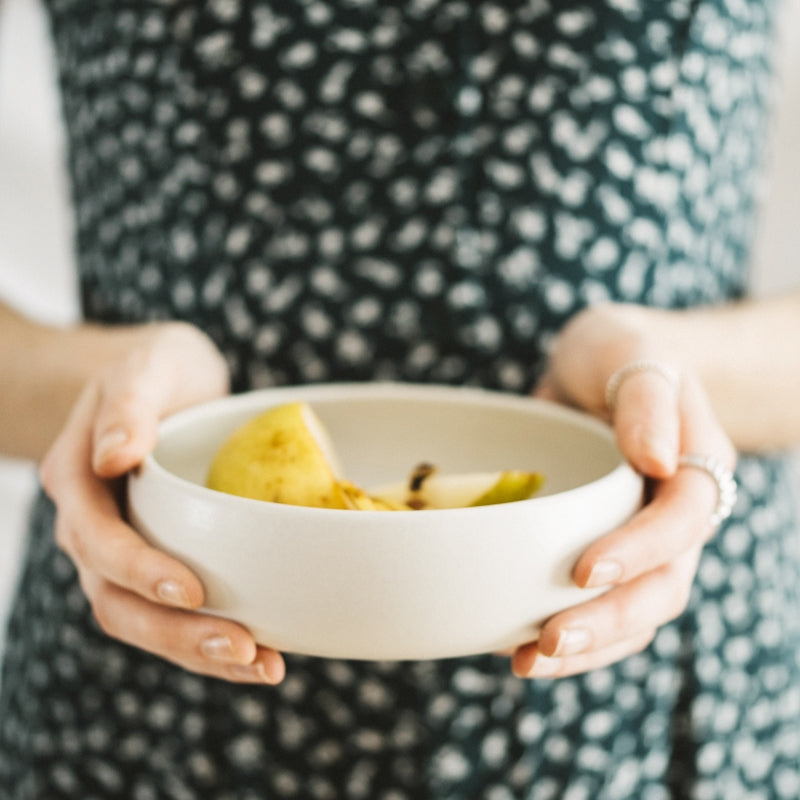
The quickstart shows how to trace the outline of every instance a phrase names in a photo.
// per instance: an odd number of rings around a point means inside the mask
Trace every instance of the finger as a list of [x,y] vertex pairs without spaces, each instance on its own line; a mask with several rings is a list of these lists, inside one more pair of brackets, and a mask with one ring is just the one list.
[[119,517],[119,510],[110,488],[95,478],[80,483],[75,482],[67,500],[62,503],[60,516],[71,522],[60,544],[77,564],[96,573],[103,578],[155,602],[190,609],[198,608],[204,603],[204,591],[201,581],[191,570],[179,561],[148,544]]
[[546,656],[566,657],[607,648],[620,641],[657,628],[679,616],[686,608],[700,555],[701,547],[696,547],[677,559],[611,590],[599,597],[554,615],[543,626],[538,639],[538,651]]
[[91,463],[96,474],[102,477],[115,477],[123,474],[141,461],[155,447],[159,420],[169,409],[170,384],[175,380],[175,366],[169,359],[156,357],[153,353],[133,354],[124,365],[105,375],[99,385],[96,412],[92,427]]
[[102,385],[97,414],[92,429],[91,462],[95,473],[100,477],[109,478],[120,476],[141,462],[155,446],[159,421],[161,414],[161,399],[144,379],[122,384],[118,377],[114,385]]
[[89,450],[85,444],[80,432],[92,417],[97,401],[97,391],[95,387],[90,386],[82,391],[71,411],[66,423],[39,466],[39,479],[48,496],[57,504],[61,493],[61,476],[70,476],[75,469],[80,469],[81,460],[87,457]]
[[[573,576],[578,585],[586,587],[623,582],[657,567],[700,543],[706,542],[715,531],[709,519],[718,500],[716,483],[700,470],[683,468],[676,471],[671,477],[656,484],[651,502],[627,523],[591,545],[582,555],[574,567]],[[735,461],[735,451],[716,418],[706,395],[695,379],[684,375],[681,385],[679,414],[681,451],[713,454],[731,468]]]
[[655,635],[655,630],[638,633],[628,638],[620,640],[605,648],[574,656],[550,658],[541,653],[536,643],[524,646],[517,651],[512,659],[512,669],[515,675],[522,678],[558,678],[583,673],[615,663],[646,648],[652,641]]
[[92,461],[95,472],[102,477],[115,477],[124,473],[142,461],[155,445],[159,421],[162,417],[187,405],[222,395],[227,389],[227,372],[222,359],[207,339],[197,330],[183,324],[175,324],[161,329],[150,343],[133,351],[125,361],[103,375],[99,383],[99,394],[92,432]]
[[613,415],[613,421],[618,444],[622,452],[634,467],[646,475],[655,478],[664,478],[673,474],[676,468],[680,447],[680,422],[679,393],[672,381],[657,371],[646,369],[631,373],[621,383],[617,392]]
[[545,400],[553,402],[557,402],[562,399],[561,394],[558,390],[557,383],[551,373],[546,372],[539,380],[533,391],[533,396],[539,399]]
[[93,414],[96,394],[90,391],[85,393],[78,402],[71,418],[42,467],[42,476],[48,492],[59,508],[56,532],[58,543],[80,567],[97,571],[101,576],[153,601],[185,608],[198,608],[205,599],[202,583],[185,565],[165,553],[150,546],[122,520],[112,488],[93,474],[88,459],[89,446],[83,433]]
[[192,671],[237,682],[267,683],[274,684],[281,681],[285,673],[284,663],[280,653],[271,649],[257,646],[249,632],[238,624],[217,617],[171,609],[157,605],[108,582],[82,569],[82,585],[91,603],[93,612],[101,629],[109,636],[142,649]]
[[654,488],[650,502],[626,523],[590,545],[580,556],[573,570],[573,579],[581,587],[596,587],[627,582],[675,559],[706,541],[711,533],[710,512],[716,501],[715,486],[706,476],[695,470],[679,469],[672,478],[659,482]]
[[708,396],[696,379],[688,375],[683,383],[681,395],[682,407],[686,410],[682,413],[681,448],[683,453],[695,453],[711,455],[720,460],[728,469],[733,470],[736,463],[736,450],[717,419]]

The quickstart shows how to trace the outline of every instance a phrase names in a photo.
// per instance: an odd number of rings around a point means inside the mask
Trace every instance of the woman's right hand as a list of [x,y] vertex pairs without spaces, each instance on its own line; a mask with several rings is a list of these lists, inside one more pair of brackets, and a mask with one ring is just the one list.
[[117,495],[118,479],[141,462],[155,445],[159,419],[178,409],[228,393],[227,367],[220,353],[202,332],[184,323],[162,323],[133,328],[131,347],[85,386],[64,427],[42,462],[41,475],[44,488],[57,506],[55,540],[75,563],[81,584],[101,629],[108,635],[145,650],[193,672],[237,682],[279,683],[285,673],[281,654],[257,645],[248,630],[235,623],[196,611],[205,601],[202,583],[185,565],[151,546],[123,520]]

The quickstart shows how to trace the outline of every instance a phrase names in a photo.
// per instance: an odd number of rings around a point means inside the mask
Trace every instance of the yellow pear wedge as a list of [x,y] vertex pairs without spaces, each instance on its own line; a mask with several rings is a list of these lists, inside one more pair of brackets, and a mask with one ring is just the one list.
[[394,501],[390,499],[377,497],[368,493],[359,487],[347,481],[340,481],[339,486],[342,493],[346,507],[355,510],[374,510],[378,511],[401,510],[410,510],[408,506],[402,503]]
[[271,408],[240,427],[223,443],[212,461],[207,478],[208,488],[249,498],[296,505],[344,509],[353,507],[342,491],[335,454],[321,423],[309,405],[300,401]]
[[443,474],[430,464],[420,464],[406,481],[377,487],[370,490],[370,496],[398,505],[420,510],[471,507],[511,502],[528,499],[538,491],[544,480],[540,473],[514,470],[486,472]]

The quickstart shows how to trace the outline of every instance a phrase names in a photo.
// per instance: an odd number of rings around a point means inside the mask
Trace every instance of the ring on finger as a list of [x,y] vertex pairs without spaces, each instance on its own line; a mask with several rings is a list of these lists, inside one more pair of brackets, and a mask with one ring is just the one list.
[[680,456],[678,463],[680,467],[690,467],[702,470],[715,481],[717,490],[717,502],[710,518],[711,528],[716,528],[731,515],[737,496],[737,484],[732,472],[728,469],[714,456],[699,454],[685,454]]
[[678,371],[668,363],[652,359],[639,359],[625,364],[614,372],[607,381],[605,388],[605,402],[609,411],[613,414],[616,406],[618,393],[623,383],[628,377],[641,372],[652,372],[661,376],[677,390],[680,380]]

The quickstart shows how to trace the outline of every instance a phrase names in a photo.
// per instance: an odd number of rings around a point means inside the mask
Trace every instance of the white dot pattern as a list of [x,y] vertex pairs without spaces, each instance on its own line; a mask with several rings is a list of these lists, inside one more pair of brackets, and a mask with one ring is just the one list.
[[[742,295],[767,100],[773,3],[766,0],[559,0],[322,0],[99,3],[88,0],[48,0],[60,68],[76,213],[76,243],[85,316],[108,325],[178,317],[203,327],[226,353],[237,389],[307,381],[385,379],[474,384],[518,393],[531,388],[556,331],[583,305],[612,299],[678,308]],[[0,799],[261,800],[268,798],[403,800],[667,800],[796,799],[800,790],[800,549],[785,467],[779,459],[742,458],[735,512],[704,552],[687,612],[661,630],[650,648],[611,667],[559,681],[520,681],[499,656],[437,662],[383,663],[330,661],[288,656],[288,678],[277,688],[234,685],[193,675],[106,637],[95,624],[72,566],[52,541],[53,509],[43,496],[35,505],[25,569],[10,621],[0,697]]]

